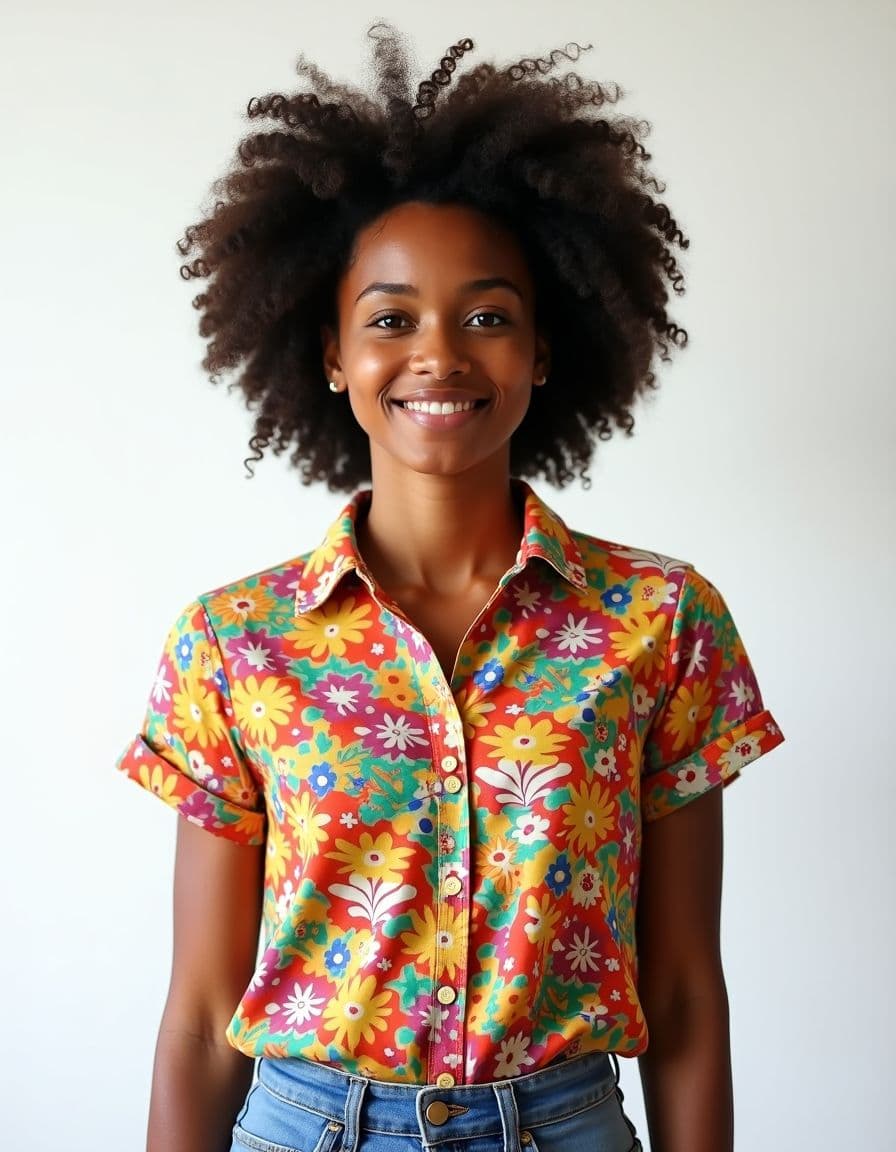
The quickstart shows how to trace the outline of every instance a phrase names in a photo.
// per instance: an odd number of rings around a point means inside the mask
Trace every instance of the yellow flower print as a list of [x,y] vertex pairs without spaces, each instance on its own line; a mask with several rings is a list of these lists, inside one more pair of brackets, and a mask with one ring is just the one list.
[[465,960],[468,942],[468,915],[466,909],[461,909],[455,916],[449,908],[443,906],[439,909],[440,921],[437,927],[436,915],[431,907],[424,907],[422,918],[413,907],[410,911],[414,931],[402,933],[401,939],[411,955],[429,958],[437,954],[433,972],[436,980],[446,974],[450,980],[455,977],[456,969],[462,966]]
[[626,999],[634,1014],[634,1023],[640,1028],[644,1022],[644,1016],[634,979],[630,968],[626,965],[625,973]]
[[359,643],[363,638],[363,632],[371,626],[370,616],[371,610],[370,603],[355,607],[355,598],[350,596],[342,600],[332,600],[296,619],[294,629],[285,634],[300,650],[310,649],[311,656],[316,659],[325,654],[332,656],[344,656],[348,643]]
[[253,673],[244,681],[237,681],[233,688],[233,704],[239,726],[254,740],[270,744],[275,741],[277,725],[283,725],[288,721],[291,709],[295,703],[295,698],[289,687],[276,676],[266,676],[261,683]]
[[630,588],[631,602],[627,609],[631,615],[645,614],[655,612],[667,597],[669,585],[665,578],[656,576],[638,578]]
[[546,945],[553,939],[554,929],[561,913],[559,908],[552,907],[554,897],[549,893],[542,897],[540,902],[531,894],[527,895],[526,908],[526,915],[532,917],[533,923],[524,925],[524,930],[531,943],[542,943]]
[[227,592],[214,597],[209,603],[209,613],[212,618],[224,625],[245,625],[248,619],[260,619],[270,614],[275,608],[275,602],[269,591],[261,586],[250,586],[247,581],[228,588]]
[[377,684],[383,698],[402,708],[410,709],[418,698],[419,692],[415,683],[411,667],[403,667],[399,664],[382,664],[379,669],[377,675]]
[[362,832],[358,844],[338,838],[335,843],[338,850],[326,853],[326,857],[340,862],[339,873],[343,875],[360,874],[372,880],[378,879],[391,883],[400,882],[407,865],[407,858],[413,856],[414,848],[394,846],[392,836],[388,833],[383,833],[374,839],[369,832]]
[[266,847],[266,883],[276,883],[285,876],[287,864],[291,858],[292,853],[290,845],[285,836],[283,827],[271,820],[268,825]]
[[507,1029],[517,1020],[528,1013],[530,1008],[530,991],[524,984],[521,988],[519,981],[502,981],[501,985],[493,990],[489,1003],[489,1018]]
[[470,741],[475,737],[476,729],[486,726],[488,722],[488,714],[495,710],[495,705],[487,699],[485,695],[479,687],[475,685],[469,688],[464,688],[457,692],[455,697],[463,728],[465,738]]
[[322,573],[325,569],[329,569],[346,537],[346,531],[341,521],[330,527],[327,535],[309,559],[307,566],[307,571],[313,574]]
[[166,778],[166,774],[162,767],[157,765],[150,770],[149,765],[143,764],[139,770],[139,780],[142,786],[160,797],[167,803],[172,803],[175,796],[178,780],[176,773],[172,771]]
[[685,746],[694,742],[698,729],[712,714],[712,708],[710,703],[711,691],[709,682],[705,680],[695,683],[692,690],[686,685],[680,685],[669,706],[669,710],[663,727],[673,735],[673,751],[677,752]]
[[319,844],[329,840],[329,835],[325,829],[332,819],[329,814],[316,812],[317,806],[310,793],[306,791],[290,802],[287,808],[287,818],[295,833],[297,850],[306,862],[317,853]]
[[174,693],[173,704],[173,724],[182,734],[186,742],[204,749],[219,742],[225,730],[224,718],[220,711],[219,698],[216,694],[205,689],[196,679],[189,675],[184,677],[182,683],[183,691]]
[[363,978],[357,976],[343,984],[335,998],[331,1000],[325,1010],[322,1023],[325,1029],[333,1032],[333,1044],[343,1044],[350,1052],[354,1052],[362,1038],[368,1044],[373,1043],[376,1031],[386,1031],[388,1014],[387,1006],[392,997],[390,992],[375,993],[377,982],[374,975]]
[[519,716],[512,728],[499,724],[495,726],[495,736],[481,736],[481,743],[494,746],[495,750],[487,754],[491,757],[538,764],[547,766],[555,764],[559,757],[553,753],[559,752],[570,738],[567,734],[554,731],[549,720],[540,720],[534,723],[529,716]]
[[622,630],[609,633],[615,653],[630,663],[634,672],[660,670],[664,669],[665,663],[661,640],[667,625],[665,617],[661,615],[656,617],[632,616],[621,621]]
[[590,785],[584,781],[579,790],[572,786],[570,790],[571,801],[563,806],[565,816],[564,825],[570,829],[570,847],[576,852],[594,849],[596,845],[607,837],[613,826],[614,820],[614,802],[598,780]]

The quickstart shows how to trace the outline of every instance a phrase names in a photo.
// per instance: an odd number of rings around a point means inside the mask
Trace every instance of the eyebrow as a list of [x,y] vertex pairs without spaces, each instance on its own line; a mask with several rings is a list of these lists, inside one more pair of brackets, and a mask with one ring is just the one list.
[[[465,293],[476,291],[484,291],[501,287],[508,289],[522,300],[523,295],[519,287],[512,281],[504,277],[499,276],[477,279],[466,283],[461,286],[461,291]],[[372,282],[356,298],[356,304],[366,296],[376,293],[395,295],[419,296],[419,290],[412,285],[403,283],[377,282]]]

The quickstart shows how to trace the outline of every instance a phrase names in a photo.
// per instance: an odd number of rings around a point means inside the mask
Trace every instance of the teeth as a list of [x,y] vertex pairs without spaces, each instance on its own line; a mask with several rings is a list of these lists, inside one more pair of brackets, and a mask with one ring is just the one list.
[[474,401],[456,402],[424,402],[412,401],[401,404],[407,410],[429,414],[446,415],[464,411],[468,411],[474,407]]

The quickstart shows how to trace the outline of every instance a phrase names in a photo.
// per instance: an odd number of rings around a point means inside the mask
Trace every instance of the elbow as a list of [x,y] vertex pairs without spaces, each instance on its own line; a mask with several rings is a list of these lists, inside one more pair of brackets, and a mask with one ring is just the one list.
[[721,962],[696,970],[691,970],[677,977],[645,980],[639,990],[648,1032],[650,1054],[655,1058],[691,1049],[706,1042],[717,1043],[728,1039],[730,1018],[728,994]]

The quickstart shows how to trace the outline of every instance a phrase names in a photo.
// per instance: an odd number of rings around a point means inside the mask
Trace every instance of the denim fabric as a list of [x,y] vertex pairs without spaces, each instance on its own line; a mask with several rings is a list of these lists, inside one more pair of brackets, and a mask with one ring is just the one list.
[[517,1152],[639,1152],[641,1145],[623,1110],[617,1063],[605,1054],[590,1053],[515,1079],[448,1088],[392,1084],[351,1075],[330,1067],[295,1058],[259,1060],[258,1075],[234,1127],[231,1152]]

